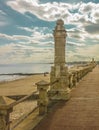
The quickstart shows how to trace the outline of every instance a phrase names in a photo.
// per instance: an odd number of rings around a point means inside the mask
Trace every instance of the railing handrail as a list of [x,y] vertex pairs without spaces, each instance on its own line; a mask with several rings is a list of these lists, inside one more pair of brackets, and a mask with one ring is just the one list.
[[[38,92],[37,90],[28,95],[22,98],[17,101],[14,102],[9,105],[3,105],[5,104],[0,105],[0,108],[3,109],[8,109],[12,108],[18,104],[24,101],[28,98],[34,94]],[[50,82],[46,85],[50,86],[48,85],[52,85],[59,81],[59,79],[56,80],[52,82]]]
[[2,105],[4,104],[0,105],[1,110],[2,109],[8,109],[12,108],[18,104],[24,101],[34,94],[38,92],[39,91],[35,91],[30,94],[22,98],[17,101],[14,102],[9,105]]

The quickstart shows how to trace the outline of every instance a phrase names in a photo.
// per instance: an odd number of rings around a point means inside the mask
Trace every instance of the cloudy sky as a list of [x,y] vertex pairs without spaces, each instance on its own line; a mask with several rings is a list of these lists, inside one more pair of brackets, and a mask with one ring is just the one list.
[[99,25],[99,5],[98,0],[81,0],[83,1],[77,0],[0,0],[0,64],[19,63],[41,63],[45,62],[46,63],[53,62],[54,54],[54,48],[53,31],[55,26],[56,20],[60,18],[64,20],[66,31],[67,29],[66,57],[67,61],[83,61],[91,60],[94,56],[95,60],[99,60]]

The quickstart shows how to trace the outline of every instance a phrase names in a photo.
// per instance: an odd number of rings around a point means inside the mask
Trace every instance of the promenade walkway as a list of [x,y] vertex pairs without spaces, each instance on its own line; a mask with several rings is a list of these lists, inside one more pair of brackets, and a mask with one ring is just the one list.
[[71,94],[71,99],[67,102],[61,102],[55,106],[53,110],[47,115],[35,129],[36,130],[99,130],[99,68],[97,65],[97,67],[93,69],[93,71],[87,74],[79,83],[76,88],[73,88]]

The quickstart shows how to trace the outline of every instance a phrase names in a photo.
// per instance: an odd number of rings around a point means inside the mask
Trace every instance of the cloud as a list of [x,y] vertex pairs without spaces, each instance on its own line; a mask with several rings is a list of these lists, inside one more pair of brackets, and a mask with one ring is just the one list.
[[13,50],[14,44],[9,44],[11,45],[7,44],[4,46],[5,45],[0,46],[0,56],[1,56],[6,53],[11,52]]
[[[16,0],[18,1],[14,0],[16,1],[8,1],[7,3],[10,7],[19,12],[25,14],[27,12],[32,13],[30,14],[36,15],[39,19],[47,21],[54,21],[60,18],[62,18],[64,20],[65,24],[71,24],[76,25],[79,30],[79,32],[77,32],[77,29],[72,31],[73,32],[69,32],[70,38],[71,36],[73,37],[77,39],[77,38],[81,40],[85,40],[87,33],[91,33],[94,34],[99,32],[98,30],[99,26],[99,4],[98,4],[91,2],[85,3],[81,2],[77,3],[70,4],[72,3],[58,2],[49,2],[41,4],[40,3],[38,0],[34,2],[31,0],[32,1],[22,0],[24,1]],[[27,31],[33,32],[32,31],[32,30],[27,28],[23,28]],[[83,33],[82,31],[83,29]],[[39,36],[39,33],[38,34]]]
[[68,29],[67,31],[68,37],[73,39],[73,38],[78,40],[79,41],[83,41],[83,43],[86,37],[85,33],[86,35],[86,33],[84,29],[82,28],[71,28],[73,29]]
[[60,15],[63,15],[64,19],[66,16],[68,20],[69,18],[70,14],[71,15],[68,10],[71,6],[70,4],[65,4],[67,3],[62,4],[62,3],[53,2],[53,4],[49,2],[50,3],[41,4],[35,3],[37,2],[31,2],[33,1],[28,2],[24,0],[25,1],[16,0],[18,1],[8,1],[7,4],[13,8],[15,10],[19,11],[21,13],[29,12],[35,15],[39,18],[47,21],[53,21],[62,16]]
[[97,4],[96,4],[92,2],[87,2],[89,3],[82,3],[80,6],[79,11],[83,14],[84,13],[88,13],[92,11],[93,10],[95,9],[93,8],[97,8]]
[[[25,63],[25,62],[27,63],[32,61],[35,62],[43,62],[43,61],[47,62],[51,62],[53,58],[54,53],[53,50],[52,46],[53,46],[52,34],[48,33],[45,34],[42,30],[40,31],[39,32],[39,28],[35,27],[34,29],[24,28],[21,29],[26,29],[26,31],[31,31],[31,32],[30,36],[18,35],[11,35],[13,36],[9,35],[0,33],[0,38],[6,40],[6,43],[3,44],[1,42],[0,49],[0,58],[1,62],[5,64],[6,63]],[[7,43],[9,41],[10,39],[10,43]]]
[[67,45],[74,46],[80,46],[78,47],[82,46],[85,46],[85,44],[81,43],[69,42],[67,42]]
[[7,23],[2,20],[1,19],[0,24],[1,27],[7,25]]
[[25,27],[18,27],[19,29],[24,30],[28,32],[32,32],[31,33],[33,32],[33,28]]
[[83,49],[78,48],[78,54],[79,52],[82,56],[86,56],[87,55],[91,57],[95,57],[97,61],[98,58],[99,60],[99,50],[98,52],[99,48],[99,44],[95,45],[91,45],[88,47],[87,45],[87,48],[81,48]]
[[[53,61],[54,53],[54,40],[52,32],[53,22],[50,21],[55,21],[59,18],[61,18],[64,20],[67,30],[67,48],[66,53],[67,59],[68,61],[83,60],[87,60],[91,57],[96,57],[94,58],[99,59],[99,47],[98,43],[99,39],[98,33],[99,34],[99,4],[96,4],[92,2],[85,3],[81,2],[77,3],[66,3],[65,0],[60,2],[55,1],[49,2],[44,1],[46,2],[45,3],[38,0],[33,1],[33,0],[27,1],[29,0],[17,0],[11,1],[13,0],[9,0],[5,3],[13,9],[13,12],[15,9],[15,13],[19,14],[20,13],[25,15],[23,16],[27,16],[28,12],[31,16],[34,15],[39,19],[36,19],[38,23],[43,22],[48,25],[52,25],[48,27],[35,27],[34,22],[33,25],[34,26],[25,24],[26,25],[22,25],[15,27],[21,32],[20,34],[22,35],[13,35],[2,33],[0,33],[0,36],[1,40],[0,42],[4,40],[4,42],[0,43],[5,45],[1,46],[0,44],[0,59],[3,63],[7,63],[14,62],[12,63],[33,62],[48,62]],[[2,11],[0,11],[0,25],[5,25],[7,20],[6,18],[6,14]],[[15,26],[17,22],[18,21],[16,21]],[[71,25],[72,23],[73,27]]]
[[1,27],[7,25],[8,23],[6,19],[6,13],[1,10],[0,11],[0,25]]
[[84,3],[83,2],[79,9],[79,11],[82,15],[79,20],[79,25],[78,26],[79,28],[83,28],[84,29],[84,33],[86,33],[87,38],[90,37],[88,38],[92,38],[91,34],[92,35],[94,36],[92,37],[98,39],[99,29],[99,4],[95,4],[95,3],[90,2],[86,4]]
[[6,15],[6,13],[1,10],[0,11],[0,15]]
[[8,44],[0,46],[0,56],[1,64],[12,63],[29,63],[33,62],[34,63],[39,62],[37,63],[44,62],[42,61],[48,62],[52,61],[54,52],[53,53],[53,49],[49,48],[34,47],[33,45],[23,44],[18,44],[10,43],[12,44]]
[[70,51],[67,55],[68,62],[69,61],[86,61],[84,60],[88,61],[89,58],[89,62],[92,58],[96,58],[94,59],[97,60],[99,59],[99,50],[98,52],[99,48],[99,44],[94,44],[96,45],[92,45],[85,47],[86,46],[82,47],[78,47],[77,46],[76,51],[72,52]]
[[13,41],[14,40],[28,40],[30,38],[28,36],[20,35],[11,35],[13,36],[1,33],[0,34],[0,38],[11,40]]
[[94,34],[99,34],[99,23],[95,24],[92,24],[84,26],[85,30],[86,31],[91,34],[93,35]]
[[[24,1],[16,0],[18,1],[14,0],[16,1],[8,1],[7,4],[12,8],[15,10],[21,12],[19,13],[24,13],[29,12],[34,15],[35,15],[39,18],[43,20],[50,21],[54,21],[59,18],[63,18],[66,24],[67,23],[72,22],[79,21],[79,19],[83,16],[84,19],[88,18],[90,22],[91,21],[95,18],[90,17],[89,16],[89,12],[91,17],[91,15],[95,10],[97,11],[99,7],[99,4],[91,3],[93,2],[85,3],[82,2],[74,4],[59,2],[60,3],[56,2],[51,2],[53,3],[47,2],[48,3],[39,4],[39,3],[37,0],[36,2],[32,1],[22,0]],[[86,13],[86,17],[84,17],[85,15]],[[95,17],[95,15],[93,16]]]
[[0,33],[0,38],[12,39],[11,36],[4,34]]
[[1,33],[0,34],[0,38],[3,39],[14,41],[22,41],[20,42],[24,41],[31,42],[29,43],[35,44],[35,43],[39,44],[42,43],[40,44],[45,43],[48,41],[50,41],[51,42],[53,37],[51,33],[45,33],[43,32],[45,28],[42,30],[41,29],[36,27],[32,29],[25,27],[20,27],[20,29],[25,30],[30,32],[32,33],[28,36],[24,35],[9,35]]

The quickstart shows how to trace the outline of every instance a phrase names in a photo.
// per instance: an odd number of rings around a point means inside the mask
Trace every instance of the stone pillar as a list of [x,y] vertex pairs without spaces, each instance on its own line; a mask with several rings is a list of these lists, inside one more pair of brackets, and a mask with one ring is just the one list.
[[80,70],[77,70],[77,82],[79,82],[80,78]]
[[91,63],[94,64],[95,62],[95,61],[93,57]]
[[73,77],[73,87],[76,87],[77,79],[76,71],[74,71],[73,73],[72,71]]
[[43,81],[41,81],[37,83],[36,82],[37,88],[39,91],[39,97],[38,101],[39,111],[39,115],[44,115],[47,111],[48,99],[47,92],[49,84],[45,81],[41,80]]
[[10,118],[10,112],[12,112],[12,109],[0,109],[0,130],[10,130],[10,121],[9,116]]
[[73,74],[71,73],[69,73],[69,88],[72,88],[73,86]]
[[55,66],[65,66],[65,51],[66,37],[67,36],[66,31],[64,25],[64,23],[61,19],[57,21],[57,24],[54,31],[53,35],[54,35],[55,49],[55,56],[54,60]]
[[0,112],[0,130],[6,130],[6,123],[4,114],[1,112],[1,109]]
[[0,97],[0,130],[10,130],[10,122],[11,124],[10,119],[10,114],[13,110],[13,108],[9,105],[11,104],[15,101],[7,97],[1,96]]
[[[65,29],[63,20],[59,19],[57,22],[53,35],[54,35],[55,46],[55,50],[54,65],[51,69],[50,77],[50,81],[51,83],[58,79],[59,79],[59,82],[52,85],[51,86],[50,93],[49,91],[50,95],[50,98],[57,100],[68,100],[70,96],[69,93],[70,91],[68,85],[69,81],[67,80],[69,80],[68,69],[65,65],[66,61],[65,60],[65,51],[66,37],[67,33],[66,35],[66,31]],[[55,94],[55,93],[57,93],[56,97]]]
[[96,66],[96,62],[93,57],[91,63],[92,69]]

